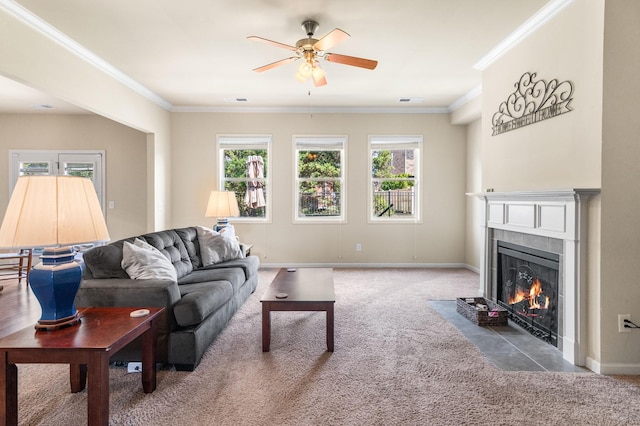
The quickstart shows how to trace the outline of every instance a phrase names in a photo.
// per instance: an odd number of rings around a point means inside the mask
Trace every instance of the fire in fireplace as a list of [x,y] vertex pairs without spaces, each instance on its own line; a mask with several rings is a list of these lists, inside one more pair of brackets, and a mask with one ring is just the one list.
[[498,303],[509,312],[509,318],[535,336],[557,347],[558,319],[558,305],[559,261],[560,255],[553,253],[502,241],[498,241]]

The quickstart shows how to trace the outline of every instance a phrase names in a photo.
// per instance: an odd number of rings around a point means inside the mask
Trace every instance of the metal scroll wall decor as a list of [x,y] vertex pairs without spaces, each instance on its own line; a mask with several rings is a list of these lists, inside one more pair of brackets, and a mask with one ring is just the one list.
[[548,119],[572,111],[570,107],[573,91],[573,84],[569,81],[558,82],[557,78],[547,82],[541,79],[536,81],[536,73],[525,72],[520,78],[518,82],[514,85],[516,89],[506,100],[500,104],[498,111],[493,116],[492,120],[493,132],[492,136],[497,135]]

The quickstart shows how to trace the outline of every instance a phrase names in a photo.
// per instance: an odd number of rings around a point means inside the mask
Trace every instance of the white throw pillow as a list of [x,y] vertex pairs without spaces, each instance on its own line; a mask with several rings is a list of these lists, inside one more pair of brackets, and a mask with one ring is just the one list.
[[197,232],[200,248],[200,253],[203,266],[206,266],[234,259],[244,257],[238,241],[234,238],[230,238],[208,228],[197,226]]
[[175,269],[170,260],[157,249],[141,239],[136,238],[133,244],[128,242],[124,242],[123,247],[123,258],[121,264],[122,267],[132,279],[164,279],[177,281],[177,274]]

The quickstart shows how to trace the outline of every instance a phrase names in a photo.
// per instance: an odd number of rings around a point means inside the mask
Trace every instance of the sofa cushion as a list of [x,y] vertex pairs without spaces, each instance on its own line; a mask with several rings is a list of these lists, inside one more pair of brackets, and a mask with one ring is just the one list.
[[214,264],[243,257],[243,253],[237,240],[234,238],[227,237],[213,230],[199,226],[196,227],[200,248],[200,254],[203,266]]
[[111,243],[107,245],[94,247],[83,254],[83,260],[87,269],[91,272],[93,278],[101,279],[116,278],[122,278],[126,279],[130,277],[121,266],[123,255],[123,245],[125,241],[133,242],[135,238],[128,238]]
[[239,268],[244,271],[245,279],[248,279],[257,273],[260,264],[258,256],[252,255],[246,257],[233,260],[213,265],[207,267],[199,268],[198,270],[206,269],[235,268]]
[[180,326],[185,327],[200,324],[204,319],[224,305],[233,295],[232,285],[226,281],[208,282],[206,286],[202,286],[198,289],[183,295],[180,301],[175,304],[173,310],[176,321]]
[[122,267],[132,279],[165,279],[173,281],[177,281],[177,276],[175,268],[168,258],[157,249],[144,241],[136,238],[133,244],[129,242],[124,242],[123,249]]
[[165,230],[142,235],[140,238],[143,239],[151,245],[156,248],[170,260],[176,271],[178,279],[179,278],[191,272],[193,268],[189,255],[182,240],[175,230]]
[[182,289],[185,284],[205,283],[211,281],[228,281],[232,286],[235,293],[246,281],[243,269],[241,268],[204,268],[202,269],[195,270],[188,275],[181,278],[178,283]]
[[193,268],[196,269],[202,266],[200,255],[200,250],[196,227],[189,227],[185,228],[176,229],[175,231],[182,241],[186,248],[187,252],[192,264]]

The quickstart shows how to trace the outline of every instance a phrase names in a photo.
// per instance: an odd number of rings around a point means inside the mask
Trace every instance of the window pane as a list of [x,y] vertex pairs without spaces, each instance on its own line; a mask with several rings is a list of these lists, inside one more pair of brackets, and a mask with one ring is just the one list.
[[[373,206],[372,206],[375,217],[414,217],[415,213],[415,194],[413,185],[400,189],[391,189],[396,186],[401,182],[393,181],[373,181]],[[401,185],[409,185],[413,183],[409,181],[403,181]],[[391,183],[394,184],[390,187],[386,185]]]
[[402,176],[415,176],[415,149],[403,149],[399,150],[371,150],[372,160],[372,176],[382,178]]
[[247,177],[247,159],[251,156],[261,156],[263,164],[262,177],[266,178],[268,175],[267,165],[268,161],[268,154],[266,149],[223,149],[224,163],[224,178],[243,178]]
[[[267,192],[266,181],[261,181],[262,186],[254,187],[249,191],[247,191],[247,182],[241,181],[232,182],[226,181],[224,188],[227,191],[231,191],[235,193],[240,213],[240,217],[258,217],[262,218],[266,217]],[[259,205],[259,200],[264,200],[264,205]]]
[[85,177],[94,180],[94,163],[66,163],[64,167],[64,175]]
[[304,180],[299,183],[299,217],[320,216],[340,216],[341,187],[340,182],[336,181]]
[[337,150],[318,151],[302,150],[298,152],[298,178],[341,178],[341,151]]
[[19,168],[19,176],[45,175],[50,175],[50,162],[21,162]]

